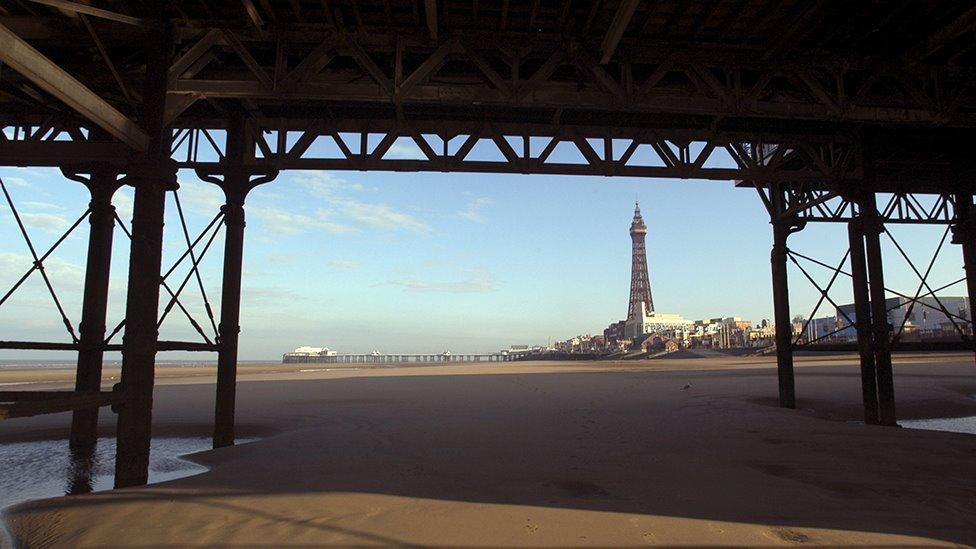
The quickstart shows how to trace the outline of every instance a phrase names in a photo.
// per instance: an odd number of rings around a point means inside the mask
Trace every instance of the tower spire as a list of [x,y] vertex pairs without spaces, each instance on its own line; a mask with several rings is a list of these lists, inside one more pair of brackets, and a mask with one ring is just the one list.
[[634,217],[630,229],[630,233],[632,240],[632,272],[630,296],[627,320],[637,318],[641,313],[641,306],[646,313],[654,312],[654,308],[650,288],[645,247],[647,228],[640,213],[639,202],[635,201]]

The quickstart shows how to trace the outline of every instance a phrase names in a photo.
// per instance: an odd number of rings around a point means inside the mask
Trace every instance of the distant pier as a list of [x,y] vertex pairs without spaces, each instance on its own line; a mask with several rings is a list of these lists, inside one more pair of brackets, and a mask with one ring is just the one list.
[[285,353],[282,362],[286,364],[316,363],[349,364],[389,364],[412,363],[458,363],[481,362],[506,362],[518,359],[522,356],[517,353],[459,354],[444,353],[436,354],[379,354],[375,353],[355,354],[333,354],[329,355]]

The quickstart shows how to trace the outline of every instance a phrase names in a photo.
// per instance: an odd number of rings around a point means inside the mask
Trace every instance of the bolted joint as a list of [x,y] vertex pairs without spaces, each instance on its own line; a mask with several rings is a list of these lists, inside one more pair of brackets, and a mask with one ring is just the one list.
[[96,198],[93,194],[93,198],[89,203],[89,208],[91,212],[89,223],[96,223],[96,218],[113,219],[116,212],[116,209],[111,202],[111,195],[105,198],[101,197]]
[[240,325],[229,325],[226,323],[221,323],[217,326],[221,338],[231,334],[238,334],[242,331]]
[[104,323],[89,323],[82,320],[79,324],[79,331],[83,333],[98,333],[105,334],[107,327]]
[[789,254],[789,248],[784,244],[774,244],[771,250],[771,261],[775,263],[782,262],[786,260]]
[[868,236],[876,236],[882,234],[884,231],[884,221],[879,215],[866,215],[862,214],[858,219],[859,221],[858,228],[861,234]]
[[962,244],[976,241],[976,220],[972,219],[961,219],[951,226],[952,236],[951,242],[954,244]]
[[227,226],[239,227],[243,228],[245,225],[245,213],[242,204],[238,203],[228,202],[220,207],[220,211],[224,216],[224,221]]
[[126,174],[125,183],[133,187],[138,187],[144,185],[160,185],[166,190],[175,190],[179,188],[177,180],[177,163],[171,159],[167,159],[162,161],[142,161],[130,163],[126,169]]

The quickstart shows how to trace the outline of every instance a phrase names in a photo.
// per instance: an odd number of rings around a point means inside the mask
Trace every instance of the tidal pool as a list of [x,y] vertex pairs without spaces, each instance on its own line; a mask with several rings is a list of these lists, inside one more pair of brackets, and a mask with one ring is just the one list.
[[[99,438],[94,451],[86,454],[70,451],[67,440],[51,440],[5,443],[0,445],[0,509],[29,500],[107,490],[113,487],[116,441],[114,437]],[[207,470],[204,466],[180,458],[180,456],[211,449],[210,437],[161,437],[151,440],[149,472],[149,483],[155,483],[198,474]],[[238,443],[250,442],[256,439],[239,439]]]
[[976,435],[976,416],[970,416],[969,417],[943,418],[907,420],[902,420],[898,422],[900,426],[907,428],[931,430],[970,434]]

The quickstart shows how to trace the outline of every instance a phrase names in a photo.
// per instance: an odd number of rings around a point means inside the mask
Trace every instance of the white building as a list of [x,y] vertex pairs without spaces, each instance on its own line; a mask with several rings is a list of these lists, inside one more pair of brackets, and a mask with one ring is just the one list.
[[661,313],[656,311],[648,313],[642,302],[642,306],[639,308],[637,316],[626,321],[624,332],[624,336],[629,339],[633,339],[645,334],[649,334],[665,332],[669,332],[677,330],[683,331],[688,330],[694,325],[694,322],[683,318],[680,314]]
[[283,363],[290,363],[321,362],[327,362],[328,360],[323,361],[320,357],[337,357],[337,351],[324,347],[319,347],[301,346],[291,352],[283,354]]

